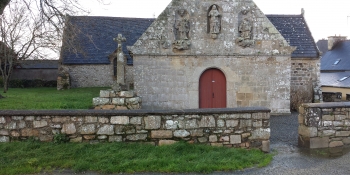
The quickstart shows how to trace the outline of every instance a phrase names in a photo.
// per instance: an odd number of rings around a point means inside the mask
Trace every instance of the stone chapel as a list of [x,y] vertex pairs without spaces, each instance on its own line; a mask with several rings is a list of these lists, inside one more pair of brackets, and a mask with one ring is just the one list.
[[[304,35],[306,46],[300,48],[290,45],[294,42],[293,37],[285,38],[281,33],[284,29],[277,29],[269,19],[256,5],[252,0],[173,0],[156,20],[148,20],[141,35],[136,38],[128,37],[130,31],[119,32],[126,38],[126,42],[133,40],[131,44],[125,43],[122,49],[128,60],[132,59],[132,65],[126,66],[126,83],[132,83],[136,94],[142,98],[142,109],[182,109],[205,108],[227,108],[257,106],[269,107],[272,114],[290,114],[291,87],[293,87],[293,77],[300,74],[297,70],[293,70],[293,65],[306,66],[305,71],[311,71],[304,76],[315,84],[319,81],[319,61],[318,50],[307,27],[300,32]],[[113,60],[107,57],[113,50],[106,54],[100,48],[99,53],[106,56],[100,59],[93,58],[102,62],[98,65],[106,65],[98,69],[97,64],[82,68],[80,63],[85,61],[72,56],[68,57],[66,51],[61,53],[61,66],[70,71],[71,80],[92,68],[95,73],[90,75],[98,82],[104,79],[111,84],[117,79],[113,75]],[[307,26],[303,16],[298,15],[294,16],[280,16],[299,20],[298,25]],[[79,87],[79,80],[74,80],[73,86]],[[302,54],[292,59],[292,54],[296,52]],[[95,76],[102,71],[104,76],[100,78]],[[305,60],[311,60],[314,62],[305,64]],[[308,51],[312,52],[311,56],[304,54]],[[298,86],[304,86],[298,79]],[[287,23],[280,26],[287,26],[289,22],[285,22]],[[85,59],[86,65],[90,59]],[[278,16],[271,16],[276,20]],[[84,81],[90,77],[85,77]]]

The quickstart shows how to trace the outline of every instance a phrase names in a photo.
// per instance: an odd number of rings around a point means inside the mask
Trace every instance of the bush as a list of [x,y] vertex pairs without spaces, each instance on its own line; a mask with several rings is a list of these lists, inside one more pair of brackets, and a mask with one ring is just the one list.
[[291,92],[290,97],[291,95],[290,102],[290,106],[291,110],[298,111],[299,108],[301,104],[306,103],[311,103],[313,100],[314,95],[313,92],[313,87],[311,83],[308,84],[304,86],[307,88],[300,87],[302,88],[291,88]]
[[[10,88],[29,88],[46,87],[56,87],[57,85],[57,81],[50,81],[37,79],[33,80],[21,80],[17,79],[15,80],[10,80],[9,85]],[[0,80],[0,85],[3,86],[3,83],[2,85]]]

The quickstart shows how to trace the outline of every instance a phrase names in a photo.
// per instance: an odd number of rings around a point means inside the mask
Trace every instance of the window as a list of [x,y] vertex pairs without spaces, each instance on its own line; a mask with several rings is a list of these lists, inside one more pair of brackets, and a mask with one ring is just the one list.
[[348,78],[350,77],[348,76],[346,77],[344,77],[338,80],[340,82],[341,82],[347,79]]
[[339,59],[335,61],[333,65],[337,65],[341,60],[342,59]]

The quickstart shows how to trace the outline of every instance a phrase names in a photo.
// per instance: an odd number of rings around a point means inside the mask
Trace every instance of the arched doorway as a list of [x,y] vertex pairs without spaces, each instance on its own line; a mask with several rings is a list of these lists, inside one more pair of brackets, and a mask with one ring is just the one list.
[[226,108],[226,78],[222,71],[221,71],[217,69],[209,69],[202,73],[202,74],[199,81],[199,108]]

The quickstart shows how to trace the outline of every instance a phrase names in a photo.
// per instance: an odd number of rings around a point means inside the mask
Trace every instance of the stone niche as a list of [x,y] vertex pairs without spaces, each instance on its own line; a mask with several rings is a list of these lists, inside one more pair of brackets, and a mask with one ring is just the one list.
[[100,96],[96,98],[93,98],[93,103],[94,109],[99,110],[124,110],[137,109],[141,109],[141,104],[142,102],[141,97],[136,96],[135,92],[130,90],[131,91],[118,91],[120,92],[113,90],[100,90]]

